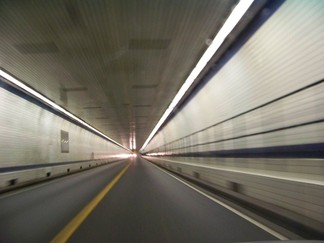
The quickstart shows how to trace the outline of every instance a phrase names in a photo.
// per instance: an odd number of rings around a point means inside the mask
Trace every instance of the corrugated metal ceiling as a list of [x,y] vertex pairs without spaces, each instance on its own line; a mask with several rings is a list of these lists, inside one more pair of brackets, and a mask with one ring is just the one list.
[[0,1],[0,66],[64,107],[113,139],[128,147],[131,134],[136,134],[137,147],[141,146],[149,134],[199,58],[207,47],[206,41],[215,35],[237,1],[221,0],[104,0],[63,0],[51,1],[33,0],[29,1],[19,0]]

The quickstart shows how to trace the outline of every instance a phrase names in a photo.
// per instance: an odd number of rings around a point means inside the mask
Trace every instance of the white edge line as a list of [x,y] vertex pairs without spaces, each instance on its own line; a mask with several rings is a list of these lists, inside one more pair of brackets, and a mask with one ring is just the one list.
[[[104,169],[99,167],[104,166],[108,166],[117,164],[115,163],[109,163],[96,167],[92,167],[89,171],[88,169],[81,171],[82,170],[75,171],[73,171],[77,173],[67,174],[58,174],[58,175],[54,177],[54,176],[49,179],[45,177],[41,178],[46,180],[41,180],[37,182],[34,184],[27,185],[24,187],[19,188],[15,188],[13,191],[9,191],[0,193],[0,200],[15,196],[24,193],[31,191],[50,185],[54,183],[59,183],[63,180],[70,179],[68,178],[72,179],[71,175],[72,176],[79,176],[78,172],[89,172],[93,169]],[[125,160],[120,161],[121,162]],[[107,169],[109,168],[104,168]],[[94,172],[96,171],[91,171]]]
[[162,159],[154,157],[154,159],[171,162],[171,163],[175,163],[185,165],[196,167],[205,168],[209,169],[236,173],[255,176],[264,177],[272,179],[282,180],[290,182],[294,182],[308,184],[318,186],[324,186],[324,182],[316,180],[310,179],[303,179],[291,178],[266,174],[253,172],[236,170],[234,169],[230,169],[222,168],[214,166],[204,165],[205,164],[190,163],[172,160],[166,159]]
[[166,171],[162,169],[153,163],[150,163],[154,166],[165,173],[177,180],[181,182],[190,188],[201,194],[214,202],[224,207],[232,212],[248,221],[253,224],[272,235],[281,240],[289,240],[288,238],[273,230],[257,221],[246,215],[233,208],[218,200],[201,191],[182,180],[173,175]]

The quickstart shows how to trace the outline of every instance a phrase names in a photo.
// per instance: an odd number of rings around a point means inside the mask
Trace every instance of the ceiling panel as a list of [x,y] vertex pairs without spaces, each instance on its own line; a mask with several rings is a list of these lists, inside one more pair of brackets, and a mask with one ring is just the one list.
[[92,1],[84,0],[58,0],[54,1],[32,0],[1,0],[0,5],[0,66],[26,82],[37,90],[83,119],[123,145],[128,147],[130,133],[136,133],[137,148],[141,146],[159,119],[197,61],[207,47],[206,41],[215,35],[237,1],[221,0],[99,0]]

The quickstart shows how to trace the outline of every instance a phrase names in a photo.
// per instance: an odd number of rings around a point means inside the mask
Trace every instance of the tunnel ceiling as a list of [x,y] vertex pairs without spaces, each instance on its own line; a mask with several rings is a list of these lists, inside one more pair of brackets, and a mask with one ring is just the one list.
[[11,73],[54,101],[81,118],[113,139],[127,147],[131,136],[136,135],[136,144],[139,149],[204,51],[207,47],[207,40],[214,37],[237,1],[221,0],[99,0],[57,0],[49,1],[1,0],[0,5],[0,67]]

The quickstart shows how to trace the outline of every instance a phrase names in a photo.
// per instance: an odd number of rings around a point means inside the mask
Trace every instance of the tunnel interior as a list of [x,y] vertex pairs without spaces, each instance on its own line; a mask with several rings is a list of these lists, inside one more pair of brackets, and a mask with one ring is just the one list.
[[[288,239],[324,239],[324,64],[324,2],[320,0],[297,1],[291,0],[212,0],[94,1],[80,0],[38,1],[2,0],[0,6],[0,207],[4,209],[0,215],[0,242],[40,242],[44,241],[63,242],[69,239],[76,242],[105,241],[130,242],[225,242]],[[84,213],[82,224],[74,226],[73,234],[64,239],[58,232],[86,206],[93,207]],[[67,206],[60,215],[51,214],[47,222],[42,216],[46,210],[62,210],[64,202]],[[223,211],[217,222],[218,207],[224,207],[236,215]],[[260,225],[251,221],[260,221],[271,229],[263,233]],[[197,196],[188,191],[192,187],[205,191]],[[225,230],[233,221],[232,229],[241,229],[232,234]],[[34,225],[42,225],[43,234],[34,232]],[[125,233],[120,229],[126,222],[130,223]],[[94,226],[99,227],[101,233],[96,236]],[[26,217],[35,218],[29,226]],[[112,216],[113,222],[105,219],[104,215]],[[80,203],[71,202],[74,196]],[[104,223],[109,230],[99,225]]]

